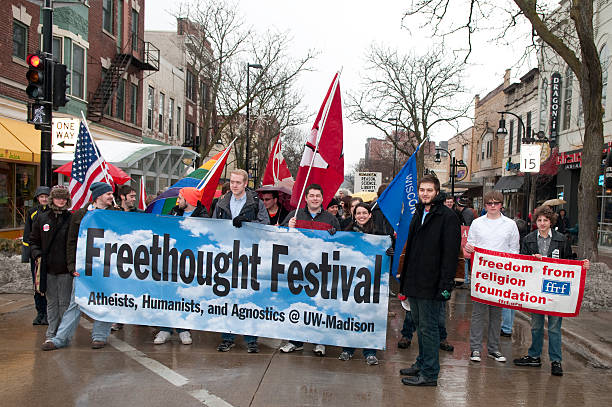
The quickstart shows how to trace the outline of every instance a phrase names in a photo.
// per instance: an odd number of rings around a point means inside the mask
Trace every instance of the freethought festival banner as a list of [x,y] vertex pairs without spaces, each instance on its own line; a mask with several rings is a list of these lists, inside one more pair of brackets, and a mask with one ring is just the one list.
[[350,347],[385,349],[388,298],[389,258],[384,253],[391,243],[389,237],[347,232],[339,232],[332,236],[326,231],[292,229],[248,223],[237,229],[227,220],[175,217],[125,212],[96,210],[88,213],[82,221],[79,234],[76,268],[81,274],[75,281],[75,298],[82,311],[94,319],[111,322],[234,333]]
[[543,257],[541,261],[532,256],[505,253],[475,248],[472,263],[471,285],[472,283],[471,297],[476,301],[506,308],[511,308],[536,313],[567,317],[578,316],[583,296],[586,273],[582,262],[573,260],[565,260]]

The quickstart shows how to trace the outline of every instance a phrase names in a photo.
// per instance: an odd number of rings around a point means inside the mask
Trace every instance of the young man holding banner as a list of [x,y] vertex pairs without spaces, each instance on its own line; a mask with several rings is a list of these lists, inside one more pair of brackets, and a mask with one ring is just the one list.
[[[265,224],[269,224],[269,218],[268,213],[262,201],[258,198],[257,193],[246,189],[248,181],[248,174],[245,170],[237,169],[230,172],[230,188],[231,194],[226,194],[220,198],[213,212],[212,218],[232,220],[233,227],[241,228],[243,222],[251,222]],[[236,334],[230,333],[222,333],[222,342],[218,345],[217,350],[221,352],[228,352],[234,345]],[[245,335],[244,338],[247,345],[247,349],[248,353],[258,353],[259,350],[256,336]]]
[[[484,202],[487,210],[486,215],[475,219],[471,225],[468,236],[467,243],[464,248],[465,259],[471,258],[475,247],[501,252],[515,254],[519,252],[519,233],[515,222],[502,214],[501,209],[503,201],[503,194],[498,191],[489,191],[484,196]],[[502,308],[497,306],[473,301],[470,331],[470,345],[471,351],[470,360],[474,362],[481,362],[482,341],[486,320],[488,316],[488,325],[487,346],[488,356],[499,362],[506,362],[506,358],[499,352],[499,335],[501,328],[501,322]]]
[[[305,190],[305,195],[306,207],[291,211],[284,220],[281,226],[287,226],[291,228],[298,228],[322,230],[326,230],[333,235],[340,227],[339,223],[336,217],[327,211],[323,210],[322,204],[324,195],[322,187],[317,184],[309,184]],[[295,341],[289,341],[279,349],[281,352],[286,353],[303,350],[303,342]],[[313,352],[318,356],[325,356],[325,345],[318,344],[314,347]]]
[[[526,236],[521,245],[520,253],[526,255],[532,255],[538,259],[545,257],[561,259],[570,259],[572,255],[571,245],[564,235],[550,228],[556,224],[557,216],[549,206],[542,206],[535,209],[537,229]],[[531,322],[532,343],[526,356],[514,360],[515,365],[520,366],[541,367],[541,361],[540,356],[542,352],[544,331],[544,314],[531,313]],[[551,362],[551,375],[562,376],[563,372],[561,363],[562,359],[562,343],[561,332],[562,316],[548,315],[549,358]],[[587,271],[590,267],[589,260],[584,260],[584,267]]]
[[419,342],[419,354],[414,364],[409,368],[399,370],[401,375],[410,376],[402,379],[402,384],[416,386],[437,386],[437,380],[440,368],[439,359],[440,336],[439,331],[439,316],[445,301],[449,300],[453,286],[461,240],[459,221],[455,213],[444,205],[444,198],[439,194],[440,184],[438,179],[429,174],[420,179],[417,190],[419,200],[411,220],[406,245],[403,267],[401,271],[401,291],[408,299]]

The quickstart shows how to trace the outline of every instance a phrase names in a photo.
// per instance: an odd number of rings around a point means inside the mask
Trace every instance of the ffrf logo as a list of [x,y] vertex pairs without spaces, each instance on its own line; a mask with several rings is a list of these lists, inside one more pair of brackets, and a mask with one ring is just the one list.
[[571,286],[571,282],[562,282],[555,280],[548,280],[544,279],[542,286],[542,292],[544,293],[568,296],[570,295]]

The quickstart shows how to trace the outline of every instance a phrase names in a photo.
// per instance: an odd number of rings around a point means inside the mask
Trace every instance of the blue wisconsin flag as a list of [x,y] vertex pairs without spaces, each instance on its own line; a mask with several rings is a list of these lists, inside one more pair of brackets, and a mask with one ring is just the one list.
[[415,207],[418,202],[417,173],[416,157],[420,144],[401,170],[379,197],[377,202],[383,213],[393,227],[397,234],[394,250],[395,250],[395,255],[393,259],[392,272],[393,277],[397,274],[399,259],[405,244],[407,240],[409,228],[412,217],[415,211]]

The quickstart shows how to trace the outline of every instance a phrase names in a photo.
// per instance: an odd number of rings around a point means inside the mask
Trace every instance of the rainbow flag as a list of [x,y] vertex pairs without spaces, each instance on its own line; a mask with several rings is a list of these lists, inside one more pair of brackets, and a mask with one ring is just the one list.
[[193,187],[197,188],[202,185],[204,180],[209,176],[211,170],[215,164],[222,156],[225,151],[221,151],[197,169],[184,178],[178,181],[148,205],[146,209],[146,213],[161,214],[168,214],[175,205],[180,189],[184,187]]

